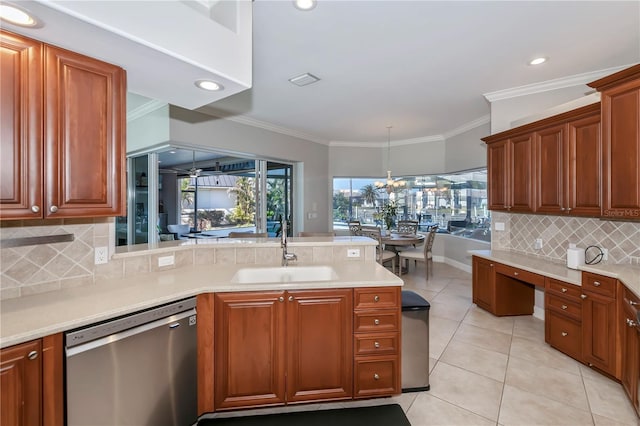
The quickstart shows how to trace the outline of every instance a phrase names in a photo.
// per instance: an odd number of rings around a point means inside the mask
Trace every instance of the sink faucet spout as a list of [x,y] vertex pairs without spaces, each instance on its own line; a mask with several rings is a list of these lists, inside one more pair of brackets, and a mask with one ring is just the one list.
[[287,242],[287,221],[283,219],[281,230],[281,247],[283,251],[282,254],[282,261],[281,265],[285,267],[288,266],[288,262],[297,260],[297,256],[293,253],[288,253]]

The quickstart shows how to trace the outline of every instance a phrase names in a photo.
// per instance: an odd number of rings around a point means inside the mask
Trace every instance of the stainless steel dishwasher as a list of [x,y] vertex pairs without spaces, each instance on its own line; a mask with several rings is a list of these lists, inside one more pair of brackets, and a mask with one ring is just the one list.
[[65,335],[67,404],[67,426],[105,425],[166,425],[185,426],[194,424],[197,419],[197,365],[195,297],[134,314],[111,321],[69,332]]

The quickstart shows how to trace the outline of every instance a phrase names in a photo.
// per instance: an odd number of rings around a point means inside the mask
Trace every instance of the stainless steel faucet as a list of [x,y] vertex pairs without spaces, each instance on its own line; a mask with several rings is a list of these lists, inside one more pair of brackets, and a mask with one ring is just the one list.
[[297,261],[297,256],[293,253],[288,253],[287,248],[287,221],[283,219],[281,229],[281,247],[283,251],[282,256],[282,261],[281,265],[284,267],[288,266],[288,261]]

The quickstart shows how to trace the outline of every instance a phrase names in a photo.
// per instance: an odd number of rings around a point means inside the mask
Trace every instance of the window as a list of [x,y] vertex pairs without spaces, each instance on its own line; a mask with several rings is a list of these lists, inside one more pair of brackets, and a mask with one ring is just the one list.
[[376,182],[383,181],[387,178],[359,178],[353,177],[333,178],[333,216],[334,228],[336,232],[348,230],[347,222],[352,219],[359,219],[362,224],[383,226],[382,209],[391,202],[397,206],[396,220],[403,219],[419,220],[421,230],[425,230],[435,224],[439,225],[439,232],[445,232],[464,237],[490,241],[490,213],[487,207],[487,177],[486,168],[467,172],[437,175],[406,176],[401,179],[406,185],[389,188],[376,186]]

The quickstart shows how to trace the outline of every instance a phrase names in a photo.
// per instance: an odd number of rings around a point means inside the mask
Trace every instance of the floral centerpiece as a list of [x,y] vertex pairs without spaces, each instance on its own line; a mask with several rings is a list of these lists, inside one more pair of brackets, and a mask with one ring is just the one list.
[[395,218],[397,214],[397,205],[395,201],[390,201],[382,207],[382,213],[387,230],[389,230],[393,227],[395,222]]

